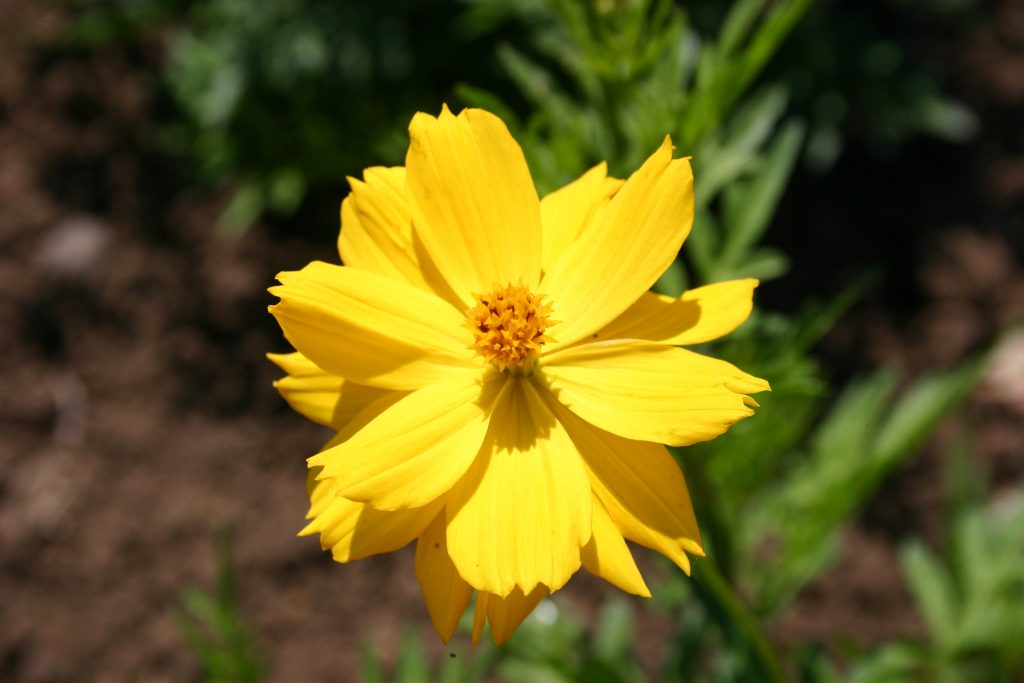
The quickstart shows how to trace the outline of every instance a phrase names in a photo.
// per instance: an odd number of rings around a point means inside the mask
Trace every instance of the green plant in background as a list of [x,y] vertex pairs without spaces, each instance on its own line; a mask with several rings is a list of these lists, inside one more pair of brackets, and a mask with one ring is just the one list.
[[[454,650],[435,667],[430,666],[419,639],[409,633],[404,637],[392,677],[384,675],[385,665],[369,648],[364,649],[361,681],[365,683],[473,683],[493,675],[505,683],[570,683],[578,680],[596,683],[641,683],[647,679],[631,655],[635,636],[633,607],[627,599],[617,595],[603,604],[592,627],[586,627],[558,607],[556,601],[546,600],[524,623],[515,637],[505,646],[498,648],[486,641],[472,651]],[[467,618],[464,627],[469,630],[471,619]]]
[[[511,123],[540,189],[553,190],[604,158],[608,159],[612,176],[634,167],[669,133],[680,150],[694,158],[697,216],[686,250],[698,282],[745,276],[767,279],[781,275],[787,269],[784,254],[758,246],[792,170],[803,137],[801,123],[784,120],[787,92],[785,84],[775,84],[743,99],[780,45],[810,5],[810,0],[745,0],[735,3],[715,36],[701,36],[689,23],[684,12],[671,2],[660,0],[581,3],[564,0],[531,3],[517,0],[474,0],[464,22],[476,32],[494,31],[496,24],[514,17],[531,25],[534,58],[506,43],[498,46],[498,58],[529,106],[529,116],[521,117],[495,93],[465,84],[456,91],[466,103],[491,109]],[[688,280],[681,265],[668,273],[658,288],[673,295],[685,287]]]
[[422,0],[392,2],[384,13],[370,3],[284,0],[213,0],[192,5],[171,41],[166,76],[172,96],[184,115],[180,128],[167,127],[167,136],[201,162],[201,170],[211,181],[241,180],[222,222],[227,228],[243,229],[267,210],[283,214],[293,213],[310,188],[328,186],[335,197],[341,190],[343,173],[382,158],[398,164],[403,154],[402,131],[414,111],[432,104],[456,55],[437,48],[445,36],[423,34],[415,28],[422,24],[441,27],[450,9]]
[[[65,38],[70,45],[87,48],[152,34],[167,54],[154,81],[167,107],[151,134],[163,149],[190,160],[200,185],[229,190],[231,196],[218,227],[236,235],[264,215],[291,216],[310,195],[321,191],[335,216],[340,195],[345,191],[344,175],[375,163],[400,164],[404,153],[405,128],[414,111],[438,108],[438,93],[449,90],[457,79],[484,69],[489,45],[462,40],[450,26],[459,6],[427,0],[391,0],[385,4],[322,0],[63,0],[79,8],[79,17]],[[317,222],[331,227],[329,217]]]
[[891,372],[881,371],[847,387],[809,437],[804,451],[797,456],[792,467],[755,501],[738,514],[751,520],[743,529],[747,568],[742,574],[757,580],[756,594],[760,609],[769,614],[788,604],[809,579],[817,576],[838,551],[838,532],[861,509],[887,475],[906,458],[916,453],[941,418],[962,400],[978,380],[981,363],[974,361],[954,370],[921,378],[895,398],[899,378]]
[[928,642],[921,644],[896,644],[888,647],[889,656],[877,655],[890,660],[903,659],[903,671],[927,671],[938,681],[969,680],[1011,681],[1024,670],[1024,611],[1021,604],[1024,599],[1024,496],[1020,492],[996,500],[988,506],[965,511],[955,519],[945,563],[920,541],[911,541],[901,550],[904,572],[928,631]]
[[[811,0],[744,0],[735,3],[616,0],[464,0],[442,4],[425,0],[393,0],[384,5],[324,0],[52,0],[78,9],[66,42],[84,50],[146,36],[162,45],[167,58],[154,78],[169,105],[160,118],[158,136],[165,148],[190,158],[204,184],[231,188],[232,198],[220,224],[237,233],[267,212],[286,217],[319,190],[333,211],[342,176],[373,162],[401,163],[403,129],[414,110],[436,110],[438,97],[452,91],[465,102],[481,104],[511,122],[514,111],[522,114],[517,139],[524,140],[539,187],[552,190],[598,160],[613,159],[613,172],[634,168],[667,132],[696,160],[701,201],[710,202],[729,184],[734,207],[746,199],[734,179],[755,171],[751,162],[780,166],[769,174],[781,179],[809,125],[804,158],[818,170],[834,164],[852,132],[874,149],[886,151],[923,132],[951,141],[968,140],[978,126],[972,112],[942,93],[941,84],[869,10],[825,0],[804,20]],[[712,224],[693,245],[692,264],[702,279],[720,279],[736,268],[744,246],[756,242],[754,211],[745,230],[725,230],[734,242],[723,246],[714,241],[720,227]],[[976,0],[923,3],[895,0],[885,8],[904,29],[917,20],[953,27],[970,24]],[[720,130],[783,43],[787,45],[769,91],[745,103],[755,121]],[[777,157],[757,155],[793,99],[809,123],[792,122],[789,141],[778,140]],[[785,269],[782,254],[762,249],[745,270],[775,276]]]
[[232,533],[227,530],[220,532],[216,545],[217,561],[217,579],[215,591],[198,588],[189,588],[183,591],[181,598],[182,611],[178,620],[180,632],[200,662],[204,683],[258,683],[264,679],[268,664],[257,652],[251,635],[238,608],[233,566],[231,558]]
[[491,642],[482,642],[474,651],[452,645],[447,654],[436,667],[432,665],[420,639],[415,632],[408,630],[403,633],[399,653],[390,676],[385,673],[387,666],[368,643],[363,646],[360,668],[360,682],[365,683],[472,683],[482,680],[494,666],[498,650]]
[[985,505],[979,501],[954,513],[947,547],[941,557],[919,540],[908,541],[900,551],[904,575],[927,631],[925,639],[892,641],[873,651],[852,653],[850,669],[842,674],[823,657],[815,657],[807,668],[805,679],[810,683],[886,683],[890,681],[934,681],[939,682],[982,681],[998,683],[1017,681],[1024,672],[1024,659],[1020,645],[1024,630],[1024,495],[1017,490]]
[[929,45],[916,45],[906,40],[915,26],[932,25],[944,36],[967,30],[978,20],[980,3],[975,0],[938,0],[930,2],[894,0],[884,3],[847,3],[825,0],[811,13],[786,47],[773,72],[792,86],[794,100],[808,118],[809,130],[804,158],[809,168],[820,173],[829,170],[852,143],[866,149],[875,157],[889,156],[916,137],[928,136],[951,143],[967,143],[977,134],[979,119],[967,106],[943,91],[942,79],[916,51],[927,52]]

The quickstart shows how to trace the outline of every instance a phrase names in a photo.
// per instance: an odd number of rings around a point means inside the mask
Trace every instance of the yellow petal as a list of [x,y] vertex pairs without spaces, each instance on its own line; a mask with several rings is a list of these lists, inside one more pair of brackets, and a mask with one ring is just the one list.
[[507,383],[507,374],[481,371],[478,375],[469,373],[424,387],[397,401],[346,441],[309,459],[310,465],[324,467],[321,478],[334,478],[339,494],[349,499],[367,503],[380,510],[393,510],[423,506],[445,494],[467,471],[480,449],[487,430],[492,408]]
[[525,595],[520,588],[514,589],[507,597],[490,594],[484,602],[487,618],[491,628],[492,637],[497,645],[502,645],[510,639],[516,630],[543,599],[549,595],[548,589],[542,585],[538,585],[533,591]]
[[433,624],[443,641],[447,643],[454,633],[471,597],[472,589],[458,574],[447,550],[445,526],[445,516],[443,510],[424,531],[417,542],[415,561],[415,572],[423,593],[425,602]]
[[545,274],[540,290],[550,296],[554,317],[562,322],[550,331],[560,345],[568,345],[593,333],[618,316],[644,294],[673,261],[690,229],[693,217],[693,179],[688,159],[672,160],[672,143],[667,137],[665,142],[622,186],[584,234],[569,247]]
[[267,354],[268,358],[289,375],[274,382],[274,387],[296,412],[319,424],[339,429],[353,418],[358,412],[377,399],[390,392],[385,389],[356,384],[324,371],[299,353],[295,352],[287,354]]
[[473,336],[464,326],[464,315],[438,297],[403,282],[358,269],[313,262],[300,271],[279,273],[278,278],[283,284],[269,290],[282,300],[270,308],[292,346],[322,369],[358,383],[389,389],[413,389],[480,366],[468,348]]
[[675,345],[686,345],[702,343],[724,336],[737,328],[748,318],[753,306],[753,291],[759,285],[756,279],[740,279],[713,284],[686,291],[677,299],[648,292],[621,315],[596,333],[596,339],[640,339]]
[[544,197],[540,203],[542,228],[542,265],[545,271],[550,269],[561,255],[579,236],[598,210],[605,206],[622,184],[622,180],[607,177],[607,167],[604,161],[589,170],[576,180]]
[[581,417],[600,428],[626,438],[682,446],[714,438],[741,419],[753,414],[747,394],[768,390],[768,383],[745,373],[728,363],[676,347],[648,342],[615,340],[572,347],[546,358],[540,376],[559,401]]
[[340,563],[360,559],[376,554],[390,552],[402,548],[420,535],[424,528],[441,512],[441,501],[419,508],[395,511],[376,510],[364,504],[351,501],[336,495],[336,491],[331,491],[332,483],[330,479],[317,482],[317,489],[325,487],[323,495],[328,501],[322,511],[301,531],[299,535],[311,535],[319,532],[322,548],[331,550],[333,558]]
[[497,597],[489,593],[477,591],[476,596],[476,600],[474,610],[474,615],[472,629],[472,643],[475,647],[478,644],[484,628],[486,624],[486,607],[487,603],[491,597]]
[[600,500],[593,500],[593,532],[591,540],[582,550],[582,564],[591,573],[602,578],[626,592],[645,597],[652,597],[627,545]]
[[[405,396],[406,392],[392,391],[375,400],[360,411],[337,432],[319,452],[324,452],[342,444],[399,400]],[[337,481],[332,479],[320,478],[323,467],[318,465],[311,465],[308,470],[306,488],[310,501],[310,508],[305,518],[313,519],[323,512],[337,496]]]
[[[685,481],[677,463],[663,446],[647,442],[627,440],[594,428],[563,407],[553,404],[553,409],[564,424],[583,457],[594,492],[618,530],[628,539],[664,554],[689,574],[690,564],[686,553],[704,556],[699,531]],[[599,523],[595,512],[594,532],[597,537]]]
[[438,119],[422,113],[415,114],[410,126],[411,143],[407,156],[407,180],[415,229],[439,270],[468,308],[473,302],[473,294],[490,292],[495,284],[503,285],[521,282],[534,292],[540,275],[541,239],[539,200],[522,151],[499,118],[483,110],[465,109],[456,117],[445,107]]
[[[307,495],[310,500],[310,506],[305,518],[309,520],[314,519],[326,509],[334,499],[336,490],[333,484],[329,484],[323,480],[318,480],[317,478],[322,469],[321,467],[312,467],[307,469],[306,486]],[[299,535],[303,535],[300,531]]]
[[[299,534],[304,535],[320,534],[321,547],[330,549],[335,560],[341,562],[359,559],[375,554],[394,551],[411,542],[441,510],[441,501],[420,508],[391,512],[375,510],[364,504],[353,502],[339,496],[336,481],[332,479],[316,479],[320,472],[321,467],[311,467],[307,479],[307,492],[310,498],[310,506],[307,518],[312,520]],[[402,392],[390,392],[365,408],[329,441],[324,450],[332,448],[346,441],[354,434],[402,397]]]
[[342,204],[341,213],[342,226],[338,242],[339,252],[343,263],[348,266],[403,280],[417,287],[431,291],[452,303],[457,301],[432,261],[414,236],[406,186],[406,173],[403,167],[373,167],[364,170],[364,181],[348,178],[352,191]]
[[536,393],[528,379],[514,378],[505,397],[495,408],[488,434],[473,466],[447,495],[448,550],[461,576],[476,588],[505,597],[518,585],[527,595],[540,583],[553,591],[561,587],[580,566],[580,548],[590,539],[591,499],[589,482],[575,446]]

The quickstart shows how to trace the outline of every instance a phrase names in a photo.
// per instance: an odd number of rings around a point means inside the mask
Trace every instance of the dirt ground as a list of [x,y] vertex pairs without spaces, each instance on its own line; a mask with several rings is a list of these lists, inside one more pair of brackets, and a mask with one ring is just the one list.
[[[266,351],[287,349],[266,309],[274,273],[335,256],[331,242],[313,244],[258,226],[238,241],[219,240],[210,228],[225,198],[191,194],[172,181],[186,171],[145,149],[138,127],[153,111],[137,54],[114,48],[90,56],[47,53],[33,47],[60,29],[62,15],[19,0],[0,0],[0,316],[0,607],[0,681],[179,681],[196,679],[199,667],[175,626],[182,587],[214,584],[217,530],[232,527],[241,609],[272,658],[271,681],[349,680],[366,638],[393,653],[401,620],[431,634],[413,573],[409,550],[342,567],[331,562],[313,539],[295,539],[305,511],[305,460],[329,435],[289,411],[270,386],[278,372],[263,358]],[[853,158],[827,178],[798,178],[775,239],[795,258],[795,277],[763,293],[767,304],[787,305],[789,291],[821,278],[832,289],[849,273],[878,260],[887,268],[883,285],[823,344],[821,351],[842,373],[854,374],[882,361],[916,372],[953,363],[987,344],[1024,312],[1024,137],[1024,9],[1009,0],[998,5],[999,18],[958,47],[935,50],[948,68],[951,87],[982,114],[981,138],[969,146],[912,148],[888,167],[862,176],[870,160]],[[1024,480],[1024,341],[1005,355],[989,379],[927,449],[893,478],[848,536],[842,562],[803,594],[792,617],[773,628],[782,641],[846,637],[865,644],[896,634],[919,633],[893,555],[899,541],[914,533],[941,540],[941,442],[966,431],[999,491]],[[570,610],[590,610],[602,584],[585,578],[567,589],[563,604]],[[907,233],[881,251],[875,245],[898,227]],[[955,162],[951,171],[935,174],[933,164]],[[844,264],[827,274],[820,263]]]

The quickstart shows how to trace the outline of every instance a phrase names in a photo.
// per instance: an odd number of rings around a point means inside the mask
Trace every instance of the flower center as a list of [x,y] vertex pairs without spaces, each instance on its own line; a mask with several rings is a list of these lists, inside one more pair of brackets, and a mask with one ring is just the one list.
[[474,333],[475,339],[471,349],[503,371],[510,366],[523,366],[537,354],[544,343],[553,340],[544,334],[545,329],[556,322],[548,318],[551,311],[551,305],[542,301],[544,295],[533,294],[524,285],[514,285],[510,283],[505,288],[495,284],[492,292],[485,295],[476,295],[477,305],[468,311],[466,324]]

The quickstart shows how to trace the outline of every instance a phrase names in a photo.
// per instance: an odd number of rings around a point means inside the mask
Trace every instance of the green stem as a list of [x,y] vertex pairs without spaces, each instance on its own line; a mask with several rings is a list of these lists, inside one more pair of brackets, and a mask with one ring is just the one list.
[[769,683],[788,683],[788,678],[775,652],[756,619],[742,602],[729,583],[721,574],[710,557],[694,561],[694,578],[704,594],[705,600],[709,601],[728,618],[729,622],[739,630],[747,642],[755,661],[763,676],[763,680]]

